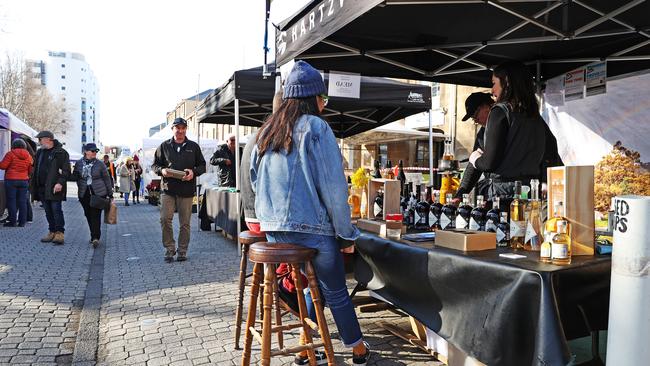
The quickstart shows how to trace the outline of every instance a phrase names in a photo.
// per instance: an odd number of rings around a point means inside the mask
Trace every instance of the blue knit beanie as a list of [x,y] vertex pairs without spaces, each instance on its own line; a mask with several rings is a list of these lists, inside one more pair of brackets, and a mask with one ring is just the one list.
[[285,82],[284,89],[283,99],[296,98],[303,98],[325,94],[326,90],[321,74],[305,61],[297,61],[293,67]]

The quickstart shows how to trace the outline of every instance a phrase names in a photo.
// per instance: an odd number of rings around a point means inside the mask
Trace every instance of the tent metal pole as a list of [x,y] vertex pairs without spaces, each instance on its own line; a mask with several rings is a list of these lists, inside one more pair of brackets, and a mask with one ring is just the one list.
[[[433,164],[434,160],[433,155],[433,120],[432,122],[433,115],[432,110],[433,106],[432,105],[428,112],[429,122],[428,138],[429,146],[429,186],[433,186],[434,179],[433,172]],[[433,89],[433,82],[430,87]]]
[[506,12],[512,15],[520,18],[529,22],[530,23],[548,31],[560,37],[567,37],[563,32],[559,31],[548,25],[538,21],[528,16],[522,14],[510,8],[492,0],[487,1],[488,4]]
[[237,97],[234,101],[235,105],[235,168],[236,172],[235,176],[236,184],[236,190],[235,195],[237,212],[236,213],[237,221],[236,219],[237,236],[235,239],[239,248],[241,248],[241,244],[239,238],[241,231],[241,208],[240,189],[241,185],[240,178],[241,171],[240,166],[240,159],[239,136],[239,129],[240,125],[239,114],[239,100]]
[[579,28],[574,31],[574,35],[578,35],[588,30],[593,28],[606,21],[646,1],[647,0],[636,0],[622,6],[614,10],[609,13],[603,15],[599,18]]

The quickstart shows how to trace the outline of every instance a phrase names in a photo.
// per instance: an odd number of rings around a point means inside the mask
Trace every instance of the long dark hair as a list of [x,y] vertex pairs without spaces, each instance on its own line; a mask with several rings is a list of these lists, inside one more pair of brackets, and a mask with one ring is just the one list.
[[283,101],[276,112],[271,115],[260,128],[260,130],[257,135],[257,144],[260,158],[269,148],[274,152],[278,152],[283,149],[291,153],[293,127],[298,118],[305,114],[320,116],[318,105],[315,96],[304,98],[290,98]]
[[539,108],[535,94],[535,89],[532,75],[527,67],[523,63],[516,61],[508,61],[497,66],[494,70],[493,75],[498,78],[501,84],[502,91],[497,102],[509,103],[515,112],[517,112],[532,116],[538,113]]

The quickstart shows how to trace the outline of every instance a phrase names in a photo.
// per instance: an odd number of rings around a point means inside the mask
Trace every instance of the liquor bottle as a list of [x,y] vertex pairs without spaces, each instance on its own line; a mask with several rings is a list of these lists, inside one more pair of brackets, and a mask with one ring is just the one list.
[[535,179],[531,179],[531,198],[526,205],[526,231],[524,245],[525,250],[539,251],[541,248],[541,243],[544,242],[542,233],[541,204],[539,197],[539,180]]
[[525,229],[525,205],[521,197],[521,181],[515,181],[514,198],[510,206],[510,247],[513,249],[524,249]]
[[416,214],[415,207],[416,209],[417,200],[413,191],[413,184],[412,182],[408,184],[409,188],[407,189],[409,190],[408,195],[408,208],[409,224],[408,228],[412,229],[415,227],[416,217],[415,218]]
[[380,166],[381,166],[379,159],[375,159],[374,166],[374,170],[372,174],[372,177],[375,178],[382,178]]
[[471,218],[472,206],[470,205],[470,201],[469,194],[463,194],[463,203],[459,206],[458,211],[456,218],[455,229],[469,229],[469,223]]
[[565,220],[557,220],[557,234],[554,235],[551,242],[551,246],[552,264],[571,264],[571,239],[567,232],[567,226],[568,222]]
[[400,188],[403,192],[406,182],[406,177],[403,168],[403,160],[399,160],[398,169],[398,173],[397,178],[400,182]]
[[420,199],[417,203],[415,208],[416,214],[416,219],[415,228],[419,230],[430,230],[429,221],[429,214],[430,204],[428,203],[426,191],[426,187],[423,183],[419,189],[418,188]]
[[402,186],[402,191],[400,199],[400,209],[403,216],[403,224],[408,228],[410,228],[412,224],[411,220],[410,222],[411,217],[409,215],[409,194],[408,185],[404,184],[403,188]]
[[540,256],[539,258],[540,262],[549,263],[553,262],[552,261],[552,246],[551,242],[544,241],[541,246],[540,252]]
[[485,231],[490,232],[496,232],[498,223],[500,222],[500,200],[499,196],[494,196],[493,201],[492,208],[487,212],[486,216]]
[[439,229],[441,228],[440,224],[440,220],[443,206],[440,202],[440,191],[437,190],[433,192],[433,202],[430,206],[429,217],[429,222],[431,230]]
[[510,239],[509,235],[510,231],[508,220],[508,214],[505,212],[500,212],[500,221],[496,229],[496,237],[497,247],[508,247],[509,245]]
[[471,212],[469,227],[470,230],[485,231],[486,220],[487,210],[485,207],[484,196],[479,194],[477,197],[477,203],[475,208]]
[[446,230],[455,228],[455,224],[457,212],[457,209],[453,202],[453,195],[450,193],[446,193],[446,204],[443,206],[441,215],[440,222],[441,229]]
[[383,220],[383,189],[379,189],[374,199],[373,212],[375,219],[378,219]]
[[544,241],[550,243],[553,235],[557,233],[557,222],[560,220],[565,220],[567,223],[567,233],[570,237],[571,233],[571,225],[568,220],[564,216],[564,207],[562,201],[556,201],[554,209],[553,216],[549,218],[546,222],[544,226]]
[[392,163],[389,159],[388,161],[387,159],[385,167],[386,171],[386,179],[395,179],[395,175],[392,168]]

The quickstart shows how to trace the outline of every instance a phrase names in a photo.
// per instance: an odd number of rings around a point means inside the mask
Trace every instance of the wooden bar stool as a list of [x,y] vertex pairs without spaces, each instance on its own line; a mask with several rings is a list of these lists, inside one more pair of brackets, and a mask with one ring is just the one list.
[[[250,260],[254,263],[250,304],[247,318],[244,350],[241,366],[250,365],[252,341],[254,337],[261,345],[261,365],[266,366],[270,365],[270,359],[274,356],[287,355],[307,350],[310,364],[316,366],[315,348],[324,347],[329,366],[334,366],[335,362],[332,344],[321,302],[317,278],[311,261],[316,254],[315,250],[292,244],[259,242],[251,245],[249,250]],[[297,294],[300,317],[299,322],[284,325],[280,324],[272,326],[271,319],[273,296],[273,283],[277,283],[276,268],[279,263],[289,263]],[[281,346],[275,350],[271,350],[271,337],[273,333],[277,333],[302,327],[307,344],[288,348]],[[301,264],[305,265],[308,283],[315,309],[318,324],[314,323],[308,316],[305,299],[302,295],[304,287],[300,273]],[[265,264],[263,307],[264,314],[261,335],[255,328],[256,305],[260,286],[262,280],[261,274]],[[319,332],[322,341],[314,344],[309,328]]]
[[[247,273],[248,254],[250,245],[257,242],[262,242],[266,241],[266,237],[264,233],[257,233],[249,231],[244,231],[239,234],[239,239],[241,246],[241,256],[239,276],[239,282],[238,305],[236,311],[235,349],[240,349],[239,344],[241,333],[241,328],[243,313],[244,292],[246,284],[246,278],[251,277],[253,273]],[[262,308],[260,305],[260,313],[262,314]]]

